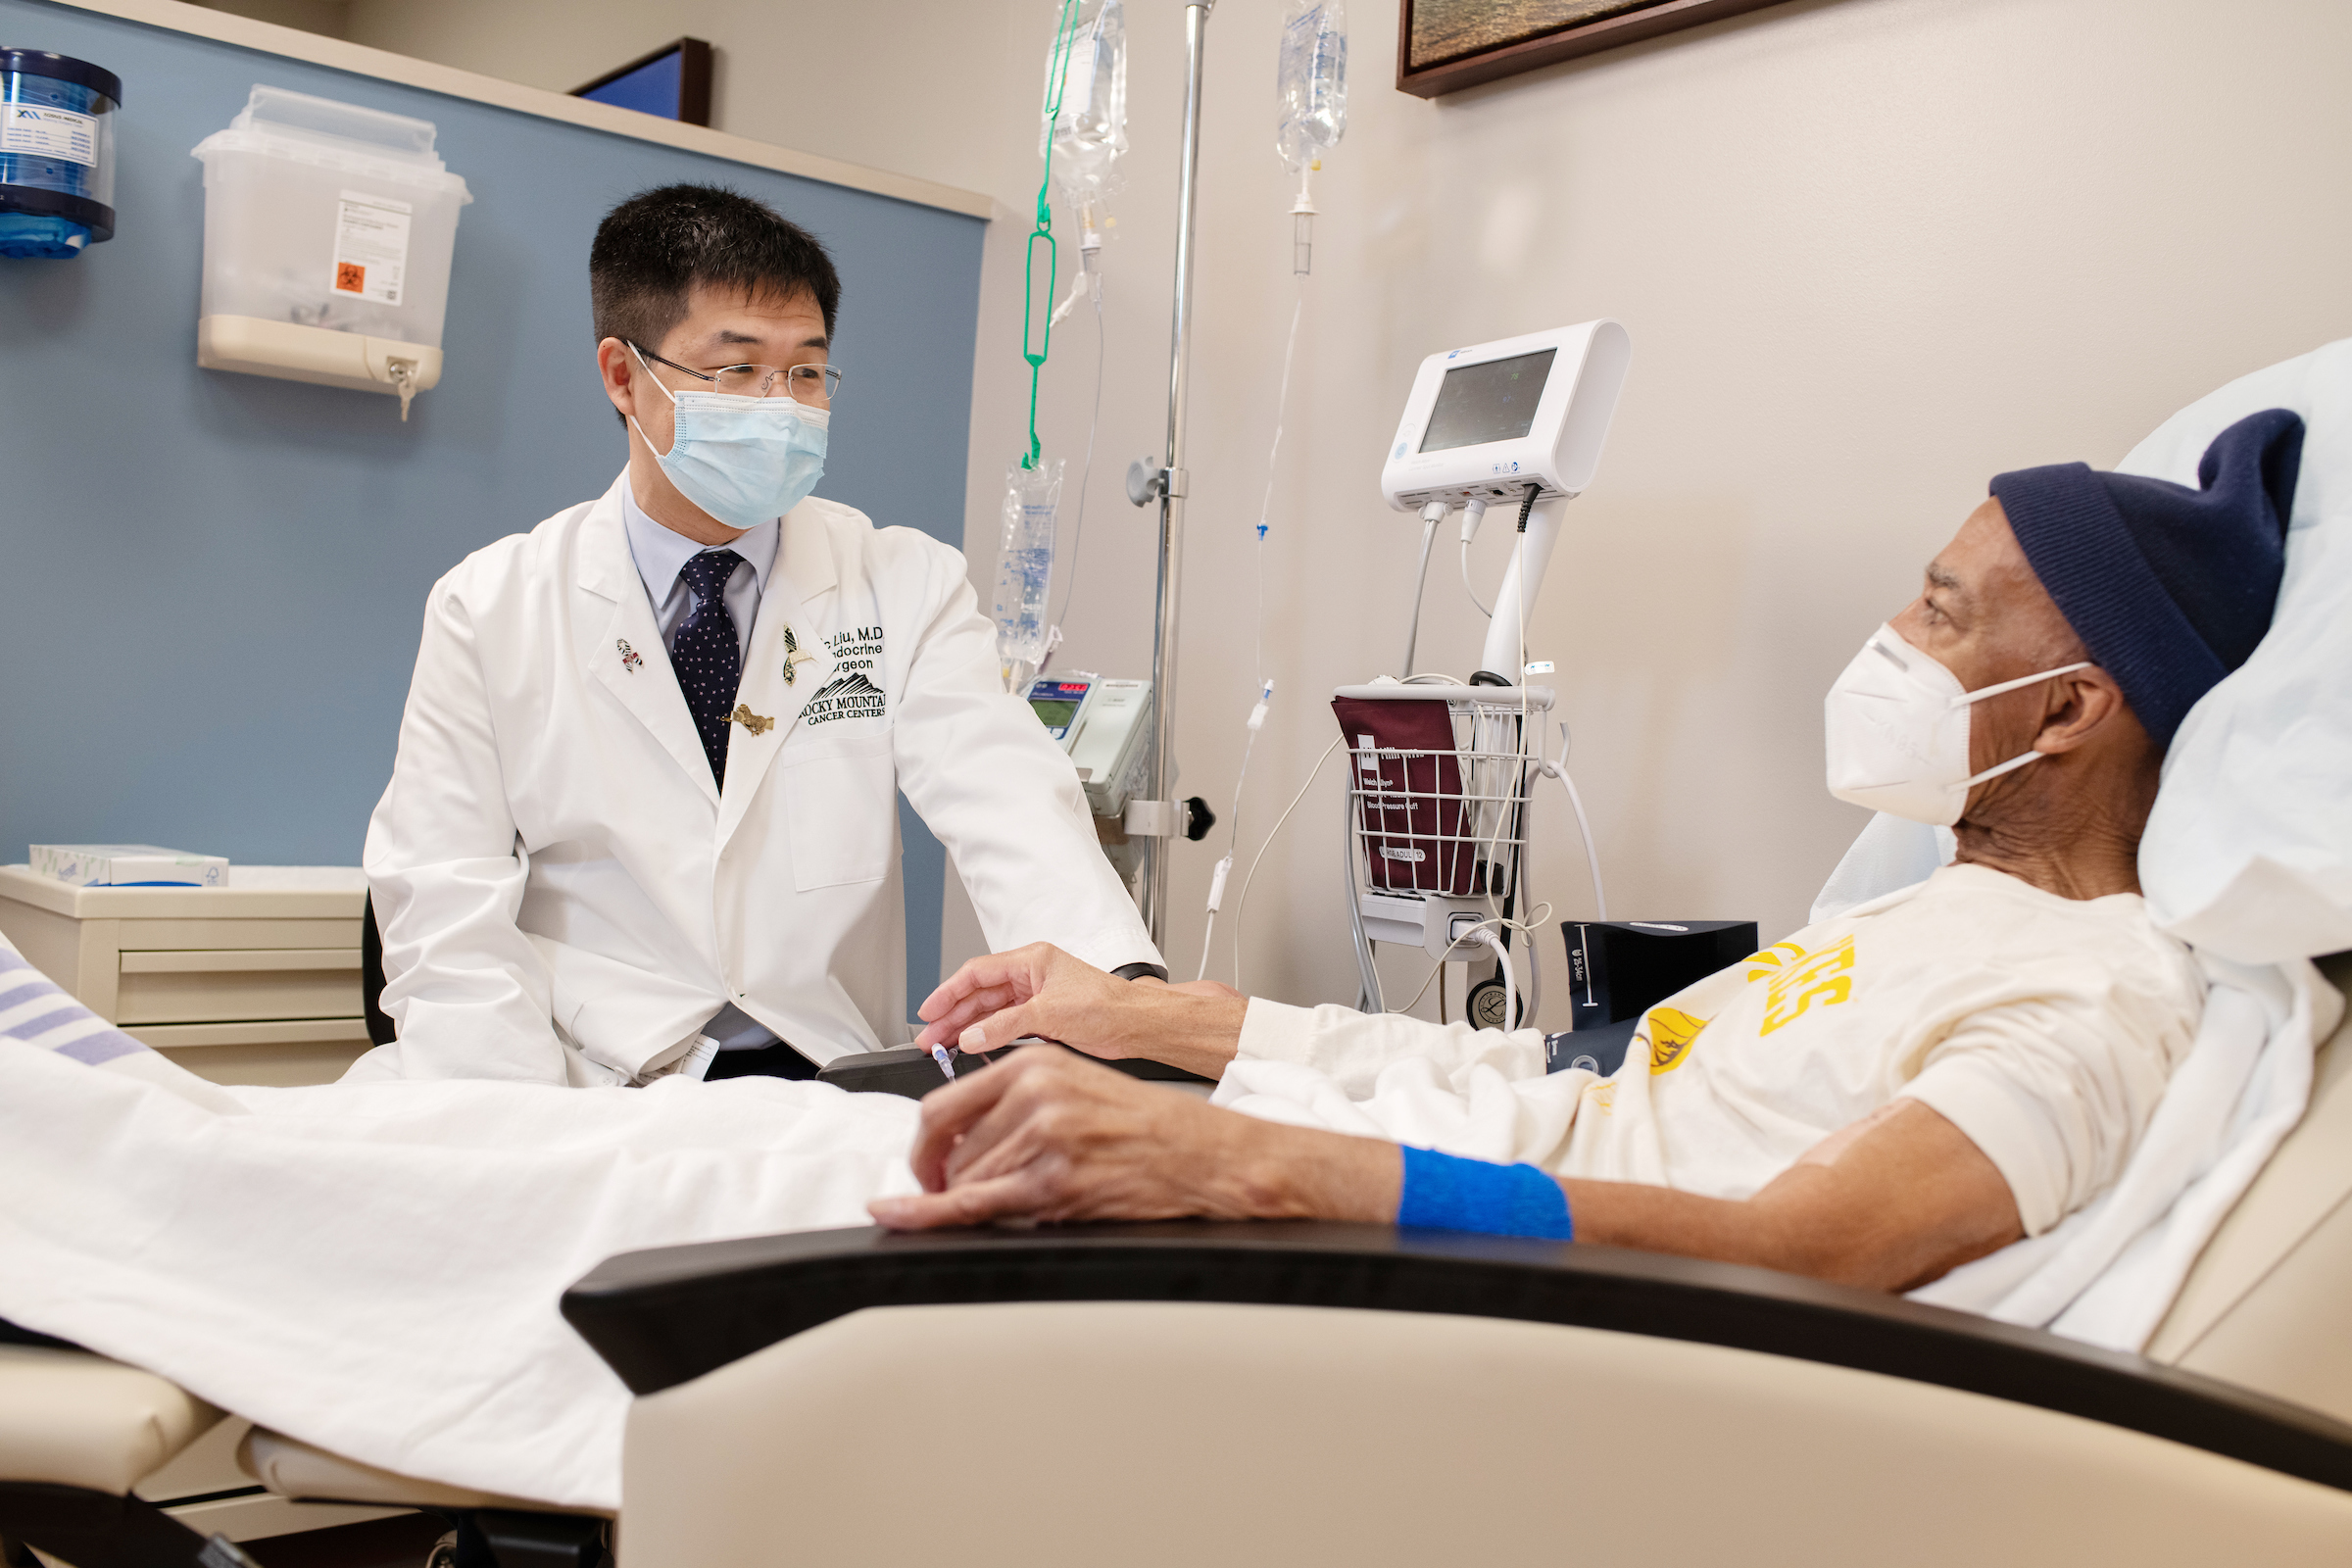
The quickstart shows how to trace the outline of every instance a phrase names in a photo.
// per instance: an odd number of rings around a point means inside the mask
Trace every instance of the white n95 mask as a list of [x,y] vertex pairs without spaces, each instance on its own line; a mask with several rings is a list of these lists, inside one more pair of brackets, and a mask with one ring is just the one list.
[[[752,397],[701,391],[672,392],[662,386],[674,405],[673,441],[667,454],[655,452],[656,462],[682,494],[719,522],[747,531],[785,514],[808,496],[822,476],[830,411],[808,407],[789,397]],[[647,381],[662,387],[640,356]],[[644,436],[632,416],[629,422]]]
[[2086,661],[1968,692],[1944,664],[1908,644],[1890,625],[1882,625],[1834,684],[1825,702],[1828,787],[1833,795],[1851,804],[1932,825],[1950,826],[1959,819],[1972,787],[2026,765],[2042,755],[2033,750],[1979,773],[1970,774],[1970,709],[1980,701],[2090,666]]

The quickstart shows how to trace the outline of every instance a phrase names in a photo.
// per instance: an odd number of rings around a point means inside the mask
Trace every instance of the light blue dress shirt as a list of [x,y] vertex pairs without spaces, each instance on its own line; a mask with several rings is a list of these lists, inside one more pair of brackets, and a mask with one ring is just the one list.
[[[624,523],[629,548],[650,601],[664,647],[674,652],[675,633],[696,607],[695,595],[679,573],[688,561],[709,549],[730,549],[744,559],[727,580],[722,596],[737,633],[739,657],[746,655],[765,585],[778,550],[780,523],[773,519],[748,531],[729,545],[706,547],[651,518],[637,504],[631,485],[622,485]],[[756,1050],[777,1042],[773,1032],[728,1003],[704,1026],[703,1033],[718,1043],[721,1050]]]
[[730,549],[744,559],[727,581],[723,597],[738,635],[739,656],[746,654],[767,578],[778,551],[780,524],[773,519],[748,531],[729,545],[706,547],[651,518],[637,504],[631,486],[623,486],[624,525],[631,554],[649,597],[664,646],[673,650],[676,630],[693,612],[696,598],[678,573],[693,556],[711,550]]

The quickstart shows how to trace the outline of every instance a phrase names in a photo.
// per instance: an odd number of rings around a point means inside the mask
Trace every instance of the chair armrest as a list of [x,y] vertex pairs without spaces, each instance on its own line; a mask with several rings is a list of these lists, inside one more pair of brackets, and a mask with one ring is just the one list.
[[2295,1405],[2132,1356],[1979,1316],[1749,1267],[1598,1247],[1358,1224],[1180,1221],[1160,1224],[904,1233],[862,1227],[690,1245],[622,1254],[600,1265],[564,1295],[563,1313],[636,1394],[671,1388],[801,1332],[865,1307],[1007,1301],[1130,1300],[1234,1302],[1469,1315],[1570,1325],[1718,1345],[1899,1377],[2092,1419],[2352,1492],[2352,1427]]
[[[822,1067],[816,1079],[851,1093],[888,1093],[918,1100],[950,1081],[931,1054],[920,1047],[911,1046],[847,1054]],[[1215,1081],[1180,1068],[1142,1058],[1125,1058],[1099,1063],[1143,1080],[1209,1085]],[[952,1055],[959,1076],[991,1065],[1004,1052],[971,1054],[956,1050]]]

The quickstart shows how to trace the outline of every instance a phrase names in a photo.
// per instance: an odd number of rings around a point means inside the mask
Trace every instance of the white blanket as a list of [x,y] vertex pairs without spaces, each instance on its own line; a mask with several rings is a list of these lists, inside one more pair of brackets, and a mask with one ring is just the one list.
[[0,945],[0,1316],[148,1368],[229,1409],[348,1457],[411,1475],[581,1508],[617,1507],[626,1389],[558,1314],[560,1290],[612,1253],[674,1243],[865,1223],[868,1197],[915,1189],[904,1158],[918,1109],[912,1101],[757,1077],[707,1085],[665,1080],[644,1090],[584,1090],[481,1082],[405,1082],[300,1089],[221,1089],[191,1077],[88,1014]]
[[2304,1113],[2311,1090],[2315,1046],[2338,1021],[2344,1001],[2307,959],[2260,968],[2198,954],[2211,983],[2197,1040],[2174,1076],[2144,1137],[2115,1187],[2042,1236],[2022,1241],[1912,1294],[1913,1299],[1975,1310],[2118,1349],[2138,1350],[2155,1331],[2207,1242]]

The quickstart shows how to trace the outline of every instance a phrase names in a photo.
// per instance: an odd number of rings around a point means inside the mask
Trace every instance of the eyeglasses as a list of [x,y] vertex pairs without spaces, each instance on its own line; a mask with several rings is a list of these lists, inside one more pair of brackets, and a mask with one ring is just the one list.
[[771,395],[780,378],[792,398],[805,405],[827,409],[837,395],[843,371],[829,365],[801,365],[785,368],[755,364],[729,366],[712,372],[702,372],[663,358],[638,345],[632,344],[645,359],[712,384],[716,391],[730,395],[764,398]]

